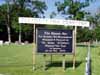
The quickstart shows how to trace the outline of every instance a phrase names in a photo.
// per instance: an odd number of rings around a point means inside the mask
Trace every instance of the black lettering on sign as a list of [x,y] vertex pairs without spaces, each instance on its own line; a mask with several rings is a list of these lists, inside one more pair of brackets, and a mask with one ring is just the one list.
[[38,29],[37,32],[37,52],[40,53],[72,53],[73,47],[73,31],[71,30],[62,30],[48,29]]

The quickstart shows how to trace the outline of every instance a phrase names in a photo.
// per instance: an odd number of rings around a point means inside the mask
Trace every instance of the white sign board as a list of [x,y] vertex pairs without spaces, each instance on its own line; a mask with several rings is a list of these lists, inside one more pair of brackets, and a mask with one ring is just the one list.
[[89,22],[87,21],[82,21],[74,20],[70,20],[56,19],[51,19],[41,18],[37,18],[23,17],[19,17],[19,23],[23,23],[32,24],[44,24],[55,25],[59,25],[72,26],[76,26],[89,27]]

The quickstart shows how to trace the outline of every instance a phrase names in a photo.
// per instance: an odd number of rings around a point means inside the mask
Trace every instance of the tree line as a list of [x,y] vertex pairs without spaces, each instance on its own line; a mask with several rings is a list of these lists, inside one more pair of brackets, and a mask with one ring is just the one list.
[[[0,7],[0,40],[6,41],[13,42],[17,41],[22,42],[26,41],[33,42],[33,25],[29,25],[21,24],[18,23],[18,17],[30,17],[45,18],[45,11],[49,8],[45,2],[45,0],[44,1],[42,0],[5,0],[5,3],[1,4]],[[92,40],[92,41],[97,40],[99,41],[100,39],[100,15],[99,10],[97,14],[93,15],[91,15],[91,12],[88,12],[84,9],[87,7],[93,2],[95,1],[93,0],[86,0],[82,1],[78,0],[63,0],[62,2],[58,1],[59,2],[55,2],[55,6],[57,10],[58,11],[54,11],[50,14],[50,18],[53,18],[58,14],[64,15],[65,19],[82,20],[86,20],[90,22],[90,28],[84,28],[78,27],[77,40],[78,42],[82,42]],[[36,25],[37,29],[39,27],[49,28],[64,29],[74,29],[74,27],[69,27],[53,25],[54,26],[46,25]],[[58,13],[55,13],[56,12]]]

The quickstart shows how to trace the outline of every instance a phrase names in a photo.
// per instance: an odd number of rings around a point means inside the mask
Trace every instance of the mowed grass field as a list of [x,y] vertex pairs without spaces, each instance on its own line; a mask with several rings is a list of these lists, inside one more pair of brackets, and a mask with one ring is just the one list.
[[[52,64],[51,64],[47,62],[47,70],[43,70],[43,68],[44,60],[47,60],[45,61],[50,61],[50,55],[46,55],[46,58],[44,59],[43,57],[43,55],[36,54],[36,69],[34,72],[32,69],[33,66],[32,61],[32,56],[33,46],[32,44],[28,45],[15,45],[13,44],[8,46],[6,45],[0,46],[0,75],[85,75],[85,67],[87,52],[88,48],[85,46],[77,46],[76,55],[76,68],[74,71],[72,67],[73,66],[72,63],[72,57],[73,59],[72,55],[67,55],[65,56],[66,62],[66,67],[65,71],[63,70],[62,65],[63,56],[61,55],[53,55],[52,62],[53,60]],[[100,46],[93,46],[92,48],[91,46],[91,50],[92,66],[92,75],[100,75]]]

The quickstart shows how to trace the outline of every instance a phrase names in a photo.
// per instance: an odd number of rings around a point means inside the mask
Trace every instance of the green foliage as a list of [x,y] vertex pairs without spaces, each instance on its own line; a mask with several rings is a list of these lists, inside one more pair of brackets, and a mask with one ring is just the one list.
[[[68,19],[80,20],[84,20],[86,17],[86,15],[90,14],[83,9],[87,7],[88,7],[92,1],[90,0],[86,0],[82,1],[78,0],[64,0],[64,2],[60,3],[62,2],[56,2],[56,4],[55,4],[57,7],[58,12],[60,13],[68,16]],[[80,42],[92,40],[94,39],[93,33],[94,32],[88,29],[78,27],[80,28],[78,28],[78,32],[77,36],[78,42]],[[91,21],[95,22],[92,20],[91,20]]]
[[53,11],[50,15],[50,18],[54,18],[56,15],[55,11],[54,13]]
[[90,0],[82,2],[78,0],[77,1],[71,0],[64,0],[64,2],[63,3],[57,2],[55,4],[57,7],[58,12],[61,12],[62,14],[69,15],[69,17],[73,18],[71,19],[76,19],[80,20],[84,18],[87,13],[88,12],[86,12],[83,10],[82,9],[89,6],[90,2]]
[[[79,28],[77,32],[78,32],[77,38],[78,42],[82,42],[87,41],[85,42],[92,41],[93,41],[95,37],[94,31],[92,30],[87,29],[89,28]],[[81,38],[81,39],[80,40],[80,38]]]
[[[8,1],[5,2],[5,4],[0,5],[0,17],[1,15],[0,20],[0,30],[1,32],[6,30],[3,28],[7,25],[8,21],[7,15],[9,14],[10,18],[9,16],[9,23],[11,30],[11,31],[15,31],[11,33],[20,34],[19,33],[20,29],[21,28],[23,36],[22,34],[22,36],[27,37],[32,36],[32,32],[33,28],[32,25],[24,25],[24,23],[22,27],[20,27],[22,24],[19,24],[18,21],[18,17],[42,17],[42,14],[44,14],[44,12],[47,8],[47,7],[44,1],[36,0],[9,0],[9,5],[7,6],[7,3]],[[9,13],[7,7],[10,6],[9,7]],[[10,35],[14,36],[12,34]],[[18,36],[17,34],[16,37]],[[27,33],[29,34],[26,34]],[[25,36],[24,35],[25,33]]]
[[98,40],[99,42],[100,38],[100,35],[99,37],[100,33],[100,14],[99,13],[95,15],[94,16],[90,15],[87,16],[87,19],[90,23],[91,29],[93,34],[92,35],[94,38],[94,40]]
[[44,10],[47,10],[47,6],[46,6],[45,2],[44,2],[37,0],[33,0],[32,3],[33,4],[33,8],[34,12],[40,13],[44,14]]
[[97,26],[95,29],[94,34],[95,32],[96,37],[95,37],[99,42],[100,40],[100,26]]
[[50,29],[66,29],[67,27],[60,25],[45,25],[45,28]]

